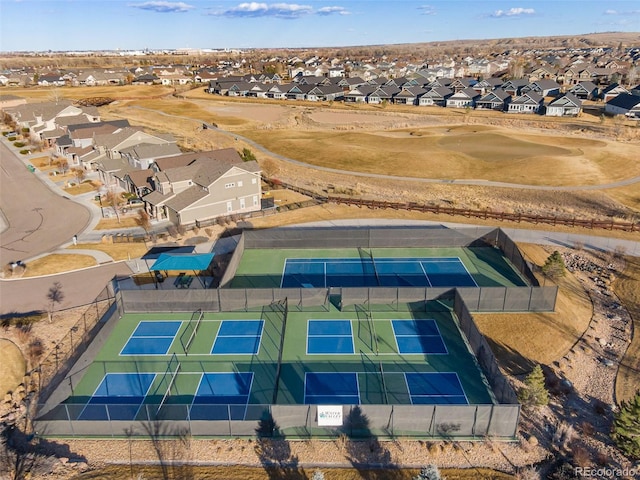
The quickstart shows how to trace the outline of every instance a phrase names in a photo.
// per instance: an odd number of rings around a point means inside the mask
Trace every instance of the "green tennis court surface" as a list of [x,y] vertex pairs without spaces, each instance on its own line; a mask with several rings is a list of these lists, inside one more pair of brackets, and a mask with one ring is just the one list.
[[436,248],[384,248],[364,249],[360,248],[330,249],[264,249],[254,248],[245,250],[235,275],[229,286],[233,288],[316,288],[339,287],[446,287],[523,286],[528,284],[500,251],[490,247],[440,247]]
[[288,312],[271,306],[260,311],[193,314],[124,314],[92,363],[74,385],[73,394],[67,401],[77,420],[144,420],[150,417],[178,420],[243,420],[250,405],[281,404],[489,404],[494,402],[485,380],[458,327],[454,314],[435,302],[428,311],[414,311],[409,308],[395,312],[357,311],[343,312],[330,305],[328,311]]

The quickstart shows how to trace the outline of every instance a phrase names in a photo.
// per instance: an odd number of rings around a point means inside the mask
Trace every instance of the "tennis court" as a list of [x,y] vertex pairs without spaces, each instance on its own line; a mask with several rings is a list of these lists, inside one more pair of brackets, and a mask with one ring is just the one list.
[[68,399],[77,420],[141,420],[157,418],[179,420],[245,420],[250,405],[279,404],[442,404],[493,403],[492,396],[449,310],[381,312],[343,312],[332,306],[329,311],[287,312],[275,308],[243,312],[175,314],[125,314],[81,379],[74,381],[74,396]]
[[311,288],[376,286],[393,287],[451,287],[478,286],[459,258],[378,258],[368,257],[363,259],[348,258],[312,259],[286,259],[282,279],[281,288]]
[[527,286],[527,282],[498,249],[485,247],[436,247],[430,248],[407,248],[401,249],[385,248],[281,249],[245,249],[234,276],[228,286],[232,288],[318,288],[341,287],[422,287],[431,288],[494,286]]

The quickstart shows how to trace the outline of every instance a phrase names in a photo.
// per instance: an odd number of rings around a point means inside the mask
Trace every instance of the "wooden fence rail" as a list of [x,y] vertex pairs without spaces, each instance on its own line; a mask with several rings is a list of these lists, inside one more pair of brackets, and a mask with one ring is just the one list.
[[413,202],[390,202],[320,194],[304,188],[278,181],[264,180],[273,188],[282,188],[291,190],[310,197],[315,201],[310,204],[323,203],[329,203],[342,204],[373,209],[386,209],[416,211],[425,213],[442,214],[454,216],[458,215],[470,218],[491,219],[502,221],[510,221],[520,223],[545,224],[556,226],[581,227],[591,229],[601,229],[632,232],[640,231],[640,222],[624,222],[612,220],[583,219],[572,217],[545,216],[529,214],[501,212],[487,209],[481,210],[421,204]]

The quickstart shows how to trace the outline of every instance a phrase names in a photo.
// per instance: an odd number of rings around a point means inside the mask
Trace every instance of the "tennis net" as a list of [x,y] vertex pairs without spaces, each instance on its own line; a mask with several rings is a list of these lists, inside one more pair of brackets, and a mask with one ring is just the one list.
[[381,285],[379,276],[373,256],[372,252],[362,248],[358,246],[359,255],[362,263],[363,269],[364,274],[368,276],[374,276],[376,280],[377,285],[380,286]]
[[[185,329],[180,337],[181,343],[183,347],[184,353],[188,355],[188,350],[192,342],[196,335],[203,317],[204,313],[201,308],[193,313]],[[186,341],[184,340],[186,337]]]
[[157,392],[161,392],[164,387],[164,393],[156,411],[156,415],[157,417],[171,391],[172,387],[174,386],[175,380],[180,370],[181,365],[174,352],[168,364],[162,379],[156,391]]
[[278,350],[277,363],[272,403],[275,404],[277,400],[282,363],[282,356],[284,348],[284,342],[288,312],[288,300],[285,296],[284,300],[274,303],[270,306],[273,311],[277,313],[281,320],[280,342]]

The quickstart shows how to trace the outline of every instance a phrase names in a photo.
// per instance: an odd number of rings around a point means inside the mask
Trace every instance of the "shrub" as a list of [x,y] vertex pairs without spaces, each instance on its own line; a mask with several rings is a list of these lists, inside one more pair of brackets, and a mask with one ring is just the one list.
[[427,465],[421,468],[420,472],[413,480],[444,480],[437,466],[430,464],[432,465]]
[[640,390],[638,390],[633,398],[628,401],[622,401],[619,411],[616,413],[613,428],[612,438],[623,452],[630,457],[636,459],[640,459]]
[[22,149],[21,151],[20,149],[20,154],[25,155],[30,154],[31,152],[30,150],[26,149]]
[[591,457],[588,450],[582,445],[577,445],[572,448],[572,452],[573,460],[574,465],[580,467],[585,467],[591,464]]
[[562,255],[558,251],[554,251],[546,260],[544,265],[542,267],[542,273],[549,278],[553,279],[561,277],[565,275],[565,264]]
[[35,338],[29,343],[28,348],[28,356],[30,360],[32,366],[35,365],[42,356],[44,352],[44,346],[42,340],[38,338]]
[[9,136],[11,137],[7,137],[7,140],[11,142],[13,142],[17,140],[17,137],[15,136]]
[[558,450],[562,450],[567,448],[572,441],[575,435],[575,431],[571,425],[563,421],[557,428],[553,436],[552,441]]
[[548,404],[549,400],[549,395],[547,390],[545,387],[545,378],[541,366],[538,364],[526,378],[524,383],[526,384],[519,392],[518,396],[521,403],[526,406],[543,406]]
[[25,146],[26,144],[23,142],[21,142],[17,141],[12,144],[17,148],[21,148]]

